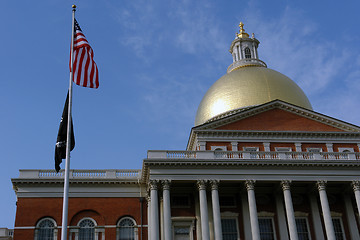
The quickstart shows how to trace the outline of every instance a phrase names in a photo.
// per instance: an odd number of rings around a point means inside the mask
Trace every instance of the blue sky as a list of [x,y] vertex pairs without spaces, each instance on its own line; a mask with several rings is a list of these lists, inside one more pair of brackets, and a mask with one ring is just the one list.
[[78,4],[76,17],[94,51],[100,75],[100,87],[96,90],[74,86],[73,114],[76,146],[72,154],[71,169],[140,169],[148,149],[185,149],[190,130],[193,125],[198,104],[208,88],[225,73],[233,58],[228,51],[240,21],[244,21],[246,32],[254,34],[260,40],[259,57],[271,68],[283,73],[295,81],[306,93],[316,111],[360,126],[360,26],[360,2],[356,0],[340,3],[336,1],[258,1],[153,0],[96,0],[77,1],[59,0],[17,1],[3,0],[0,9],[0,92],[0,105],[2,112],[0,120],[1,136],[0,140],[1,158],[0,179],[0,227],[14,228],[16,197],[9,179],[18,177],[18,169],[54,169],[54,146],[68,86],[69,76],[68,70],[71,23],[71,4]]

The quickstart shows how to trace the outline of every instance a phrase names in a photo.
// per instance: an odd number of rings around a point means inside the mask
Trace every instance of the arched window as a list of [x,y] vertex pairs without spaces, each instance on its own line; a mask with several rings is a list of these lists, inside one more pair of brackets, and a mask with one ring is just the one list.
[[45,219],[41,219],[36,226],[35,233],[35,240],[52,240],[57,239],[57,233],[56,222],[51,218],[43,218]]
[[120,219],[117,225],[117,240],[133,240],[137,239],[137,231],[136,224],[135,220],[129,217],[125,217],[121,219]]
[[94,240],[95,238],[95,229],[96,223],[93,219],[89,218],[84,218],[78,223],[79,229],[79,240]]
[[249,47],[245,48],[245,58],[251,58],[251,52],[249,48],[247,48]]

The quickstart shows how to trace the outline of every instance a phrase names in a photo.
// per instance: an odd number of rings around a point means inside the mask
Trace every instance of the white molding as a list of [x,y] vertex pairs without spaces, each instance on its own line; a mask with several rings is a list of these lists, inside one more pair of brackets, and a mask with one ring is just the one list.
[[259,213],[258,211],[258,215],[259,219],[261,217],[267,218],[265,217],[274,217],[275,215],[275,213],[266,211],[260,211]]
[[354,152],[354,148],[343,147],[339,147],[338,150],[338,152],[342,152],[346,151],[350,152]]
[[227,151],[227,146],[211,146],[211,151],[217,151],[218,150]]
[[295,210],[294,215],[296,218],[304,217],[308,217],[309,215],[309,213],[300,211],[296,211]]

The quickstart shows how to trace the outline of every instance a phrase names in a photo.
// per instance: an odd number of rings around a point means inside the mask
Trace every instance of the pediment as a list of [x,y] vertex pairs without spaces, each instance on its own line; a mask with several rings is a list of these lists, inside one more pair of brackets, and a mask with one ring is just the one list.
[[224,114],[202,125],[192,128],[195,130],[227,130],[262,131],[288,131],[321,132],[360,132],[360,127],[353,125],[331,117],[306,109],[284,102],[280,100],[276,100],[265,104],[241,110],[241,109],[231,114]]

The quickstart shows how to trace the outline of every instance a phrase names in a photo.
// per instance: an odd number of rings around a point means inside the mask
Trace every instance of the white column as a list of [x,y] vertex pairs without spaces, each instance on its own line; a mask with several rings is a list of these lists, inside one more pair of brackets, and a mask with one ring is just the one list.
[[258,57],[257,56],[255,44],[253,41],[252,45],[252,49],[253,55],[252,59],[253,58],[257,59]]
[[214,226],[214,230],[215,240],[222,240],[222,231],[221,220],[220,209],[219,198],[218,189],[219,181],[217,180],[211,180],[211,185],[212,205],[213,212]]
[[352,184],[353,189],[356,201],[357,206],[359,213],[359,217],[360,215],[360,181],[353,181]]
[[158,181],[156,180],[150,180],[149,185],[150,183],[150,190],[151,206],[150,213],[151,211],[150,222],[150,240],[159,240],[159,217],[158,198]]
[[323,216],[325,227],[327,238],[327,240],[335,240],[335,236],[333,224],[327,196],[326,191],[326,181],[318,181],[317,184],[318,189],[319,193]]
[[296,152],[302,152],[302,147],[301,149],[302,144],[300,142],[296,142],[295,144]]
[[242,209],[243,223],[244,227],[244,231],[245,239],[251,239],[251,233],[250,229],[251,229],[250,221],[249,210],[249,206],[247,196],[248,195],[244,192],[242,192],[241,195]]
[[332,143],[328,143],[326,144],[327,150],[327,152],[333,152],[333,144]]
[[206,180],[198,180],[197,183],[198,188],[199,192],[200,209],[201,223],[201,230],[202,240],[208,240],[210,239],[209,230],[209,226],[208,211],[206,193]]
[[270,143],[269,142],[265,142],[263,143],[264,149],[265,152],[270,152]]
[[231,142],[232,147],[232,151],[238,151],[238,142]]
[[286,213],[288,225],[288,228],[291,240],[298,240],[298,234],[297,232],[295,219],[293,207],[291,194],[290,189],[290,181],[284,180],[281,183],[284,195],[284,198]]
[[255,195],[254,189],[255,181],[253,180],[247,180],[245,183],[247,190],[248,194],[249,210],[250,216],[250,220],[252,236],[252,240],[260,240],[260,233],[259,228],[257,211]]
[[204,141],[200,141],[199,144],[199,150],[201,151],[205,151],[206,149],[206,142]]
[[314,195],[315,194],[310,194],[309,196],[309,200],[310,202],[312,219],[314,227],[315,237],[316,240],[324,240],[324,233],[322,225],[319,211],[317,199]]
[[164,223],[164,239],[172,239],[172,233],[171,229],[172,225],[171,220],[171,215],[170,196],[170,185],[171,181],[169,180],[165,180],[162,182],[163,186],[163,207],[164,217],[163,215]]
[[[279,226],[286,226],[287,222],[286,221],[286,215],[284,210],[283,197],[282,195],[278,194],[275,195],[276,203],[276,207],[278,222]],[[288,229],[285,227],[280,227],[279,230],[280,240],[289,240],[289,238]]]
[[240,59],[238,60],[243,59],[244,59],[242,48],[242,43],[240,40],[238,51],[239,49]]
[[351,239],[360,239],[360,237],[357,225],[353,207],[351,199],[349,194],[344,194],[344,200],[346,212],[346,215],[350,233],[351,237]]

